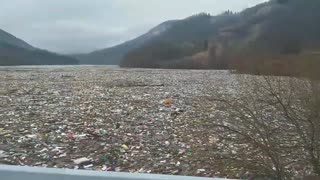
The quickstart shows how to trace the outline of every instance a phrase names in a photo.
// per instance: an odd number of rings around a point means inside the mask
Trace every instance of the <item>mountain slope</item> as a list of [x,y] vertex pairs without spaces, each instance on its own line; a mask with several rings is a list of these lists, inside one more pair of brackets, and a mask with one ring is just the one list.
[[48,51],[39,49],[34,47],[30,45],[24,41],[0,29],[0,65],[53,65],[74,64],[78,64],[77,60],[73,58],[56,54],[57,53],[52,53]]
[[11,45],[12,44],[1,43],[0,41],[0,65],[63,65],[74,64],[78,64],[77,60],[70,57],[60,55],[43,50],[37,49],[31,50]]
[[319,49],[320,45],[320,25],[318,21],[320,18],[320,0],[271,0],[269,1],[244,10],[239,13],[226,12],[216,16],[211,16],[205,13],[202,13],[180,20],[169,21],[161,24],[140,37],[124,43],[117,46],[86,54],[76,56],[82,64],[119,64],[124,67],[147,67],[170,68],[191,67],[185,64],[196,64],[201,61],[201,68],[214,68],[223,69],[227,68],[231,58],[235,58],[249,54],[255,54],[261,56],[267,56],[278,54],[298,53],[302,51],[313,49]]
[[[235,21],[235,16],[229,16],[229,14],[224,14],[218,17],[220,18],[213,17],[205,13],[201,13],[181,20],[173,20],[165,22],[152,29],[145,34],[137,38],[132,40],[113,47],[93,52],[88,54],[74,55],[80,62],[82,64],[120,64],[120,62],[125,56],[127,54],[134,50],[139,49],[153,43],[158,44],[156,43],[175,42],[179,46],[199,46],[200,43],[202,47],[203,46],[212,33],[218,29],[215,28],[217,24],[222,24],[231,21]],[[220,20],[225,18],[225,21]]]
[[[308,51],[320,51],[320,25],[318,22],[320,18],[320,0],[272,0],[237,13],[227,12],[217,16],[208,16],[202,14],[179,21],[170,30],[165,32],[160,36],[161,38],[145,44],[143,46],[133,50],[125,55],[121,63],[122,67],[173,68],[205,68],[224,69],[229,68],[232,63],[246,59],[253,58],[252,64],[256,64],[263,57],[270,57],[284,55],[297,54]],[[207,45],[202,44],[207,41]]]
[[211,16],[205,13],[201,13],[176,22],[170,29],[151,41],[138,48],[133,50],[125,55],[120,64],[122,67],[140,67],[177,68],[179,63],[185,68],[189,67],[186,62],[193,64],[191,57],[203,57],[204,53],[199,56],[195,55],[208,50],[208,43],[212,34],[218,33],[220,27],[232,23],[237,22],[239,17],[228,11],[217,16]]
[[80,61],[81,64],[105,64],[118,65],[125,54],[136,48],[137,48],[159,36],[164,32],[171,28],[171,27],[175,22],[175,20],[171,20],[173,21],[168,21],[163,23],[152,29],[148,32],[147,33],[132,40],[128,41],[116,46],[96,51],[95,51],[91,53],[85,54],[71,55],[76,58]]
[[[248,59],[254,57],[261,57],[255,59],[253,63],[258,63],[261,59],[269,57],[295,55],[311,51],[318,51],[320,48],[320,24],[318,23],[320,16],[320,0],[310,0],[306,1],[302,0],[288,0],[284,1],[274,0],[243,11],[239,15],[241,20],[233,24],[220,28],[219,32],[214,36],[210,50],[210,59],[213,67],[226,68],[231,61],[239,61],[242,59]],[[241,64],[243,62],[237,62]]]
[[15,46],[31,50],[34,50],[35,48],[24,41],[20,39],[19,39],[12,35],[0,29],[0,42],[2,42]]

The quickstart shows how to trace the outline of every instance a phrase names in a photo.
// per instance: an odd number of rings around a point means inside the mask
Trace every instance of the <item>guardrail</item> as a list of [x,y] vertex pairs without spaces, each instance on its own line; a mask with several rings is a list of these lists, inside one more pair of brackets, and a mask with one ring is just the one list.
[[126,173],[110,172],[104,172],[94,171],[80,170],[64,169],[42,168],[36,167],[14,166],[0,165],[0,180],[223,180],[219,178],[207,178],[195,177],[177,176],[165,175],[143,174]]

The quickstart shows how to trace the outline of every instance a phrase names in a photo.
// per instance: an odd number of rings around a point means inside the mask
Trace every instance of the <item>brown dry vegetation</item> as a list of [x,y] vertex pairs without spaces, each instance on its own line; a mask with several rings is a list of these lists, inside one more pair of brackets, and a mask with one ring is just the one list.
[[229,154],[225,154],[224,158],[234,167],[246,169],[248,177],[266,177],[274,179],[290,179],[294,177],[302,177],[306,175],[320,175],[320,85],[319,81],[278,76],[265,76],[262,78],[257,76],[243,75],[239,75],[238,82],[239,86],[238,93],[231,95],[232,99],[225,99],[217,97],[214,101],[221,102],[220,107],[227,115],[222,119],[220,123],[215,124],[217,136],[224,138],[225,149],[232,149]]
[[269,75],[284,76],[305,77],[313,79],[320,79],[320,73],[319,69],[320,65],[320,55],[315,53],[303,53],[296,55],[281,55],[266,57],[242,57],[234,58],[231,64],[231,68],[230,69],[234,70],[239,73],[243,73],[261,75]]

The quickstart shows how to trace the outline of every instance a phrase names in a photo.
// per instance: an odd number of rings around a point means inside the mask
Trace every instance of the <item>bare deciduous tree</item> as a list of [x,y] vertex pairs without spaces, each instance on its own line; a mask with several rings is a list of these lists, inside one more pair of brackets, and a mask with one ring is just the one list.
[[224,156],[232,165],[244,169],[243,173],[255,174],[261,176],[270,177],[274,179],[287,179],[298,176],[303,176],[313,174],[320,175],[320,86],[319,82],[305,79],[267,76],[262,77],[246,75],[241,75],[237,82],[239,88],[236,93],[222,96],[228,98],[221,98],[217,97],[213,99],[218,101],[225,118],[221,118],[220,122],[214,124],[218,136],[222,139]]

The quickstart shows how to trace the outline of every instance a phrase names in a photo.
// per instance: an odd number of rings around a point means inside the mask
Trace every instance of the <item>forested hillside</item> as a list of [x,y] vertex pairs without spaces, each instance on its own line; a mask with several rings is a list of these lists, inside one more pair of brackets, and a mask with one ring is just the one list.
[[[279,57],[297,55],[305,57],[309,57],[310,52],[315,53],[320,49],[320,26],[318,22],[320,17],[320,1],[316,0],[273,0],[247,9],[239,13],[226,12],[216,16],[212,16],[202,13],[177,22],[167,31],[161,34],[160,38],[145,44],[141,47],[129,52],[123,59],[121,63],[122,67],[146,67],[169,68],[201,68],[224,69],[233,68],[236,64],[242,66],[247,63],[254,64],[265,63],[264,60],[273,61],[276,56],[277,62]],[[280,66],[288,66],[286,65],[280,64]]]

